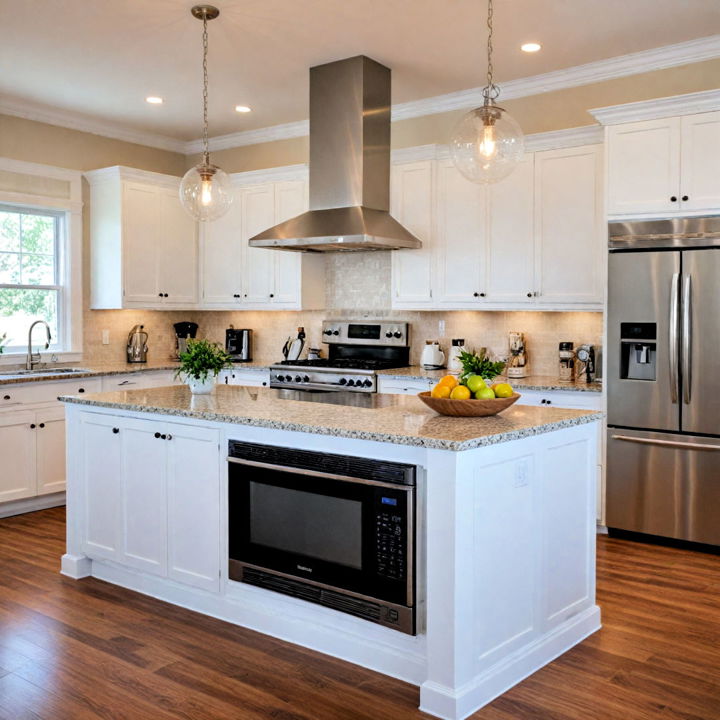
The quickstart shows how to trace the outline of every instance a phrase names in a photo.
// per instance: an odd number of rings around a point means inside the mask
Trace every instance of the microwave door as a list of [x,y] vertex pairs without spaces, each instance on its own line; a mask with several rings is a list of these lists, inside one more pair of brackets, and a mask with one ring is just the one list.
[[608,425],[672,431],[680,431],[679,341],[681,255],[679,251],[616,251],[609,254],[608,307]]
[[684,251],[682,260],[681,329],[682,427],[684,432],[719,436],[720,430],[720,248]]

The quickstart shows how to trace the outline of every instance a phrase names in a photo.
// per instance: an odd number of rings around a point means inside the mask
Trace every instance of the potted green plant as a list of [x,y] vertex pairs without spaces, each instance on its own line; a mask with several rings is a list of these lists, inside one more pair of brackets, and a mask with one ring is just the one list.
[[213,391],[217,377],[222,370],[232,365],[231,359],[221,346],[206,340],[188,339],[187,351],[179,354],[180,366],[175,373],[175,378],[182,377],[189,387],[192,394],[208,394]]

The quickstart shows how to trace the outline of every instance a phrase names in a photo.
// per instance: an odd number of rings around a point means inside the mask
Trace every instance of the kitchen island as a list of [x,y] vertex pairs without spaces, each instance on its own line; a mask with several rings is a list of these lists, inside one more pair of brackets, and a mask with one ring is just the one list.
[[[415,397],[381,396],[348,399],[355,406],[309,401],[310,395],[259,388],[219,386],[212,396],[193,396],[182,386],[65,397],[68,426],[68,537],[61,572],[76,579],[92,576],[353,662],[420,686],[420,709],[441,718],[464,718],[601,627],[595,600],[595,494],[598,412],[517,405],[492,418],[448,418],[435,415]],[[413,560],[414,635],[294,597],[230,578],[229,524],[236,521],[229,510],[228,448],[238,443],[271,446],[284,456],[290,449],[405,464],[416,471]]]

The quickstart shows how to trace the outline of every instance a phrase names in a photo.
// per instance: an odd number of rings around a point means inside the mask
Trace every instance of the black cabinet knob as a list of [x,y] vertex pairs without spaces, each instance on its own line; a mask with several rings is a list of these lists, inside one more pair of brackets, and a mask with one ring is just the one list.
[[31,429],[35,429],[36,427],[36,425],[35,424],[31,424],[30,427]]
[[274,298],[274,294],[272,292],[269,296],[270,298]]
[[11,398],[11,396],[9,395],[4,395],[3,398],[5,400],[10,400]]
[[167,439],[168,441],[172,440],[172,435],[170,434],[167,435]]
[[267,386],[267,382],[263,382],[262,384],[263,386]]
[[159,432],[155,432],[154,435],[154,436],[156,439],[160,439],[161,435]]
[[532,292],[528,292],[527,295],[528,298],[532,298],[533,294]]
[[159,293],[158,295],[159,297],[163,297],[163,293]]
[[160,435],[161,439],[165,440],[167,439],[167,435],[166,434],[162,434]]
[[473,294],[474,297],[479,297],[481,293],[475,292]]
[[485,297],[486,295],[486,293],[485,292],[481,292],[480,295],[480,297]]
[[78,393],[83,394],[85,391],[85,389],[81,387],[81,388],[78,389]]
[[164,297],[166,298],[168,297],[168,293],[164,293]]
[[671,196],[670,201],[673,202],[677,202],[677,197],[675,196]]
[[120,430],[116,427],[115,427],[111,429],[113,434],[118,434]]
[[681,199],[683,200],[681,201],[687,201],[689,200],[689,196],[685,195],[683,195]]
[[39,426],[39,428],[43,429],[45,426],[45,424],[44,423],[40,423]]

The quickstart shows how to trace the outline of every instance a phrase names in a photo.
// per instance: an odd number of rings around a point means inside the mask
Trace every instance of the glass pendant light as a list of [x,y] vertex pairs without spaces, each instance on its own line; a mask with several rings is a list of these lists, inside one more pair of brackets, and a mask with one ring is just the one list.
[[450,142],[451,156],[456,167],[465,178],[477,183],[491,183],[499,181],[511,173],[522,156],[524,149],[524,136],[517,122],[501,107],[495,104],[500,92],[499,87],[493,83],[492,45],[493,23],[493,0],[488,0],[487,84],[483,90],[484,105],[469,112],[462,117],[456,127]]
[[230,183],[227,174],[218,167],[210,163],[208,144],[208,80],[207,65],[208,43],[207,22],[218,17],[220,11],[215,7],[208,5],[196,5],[191,10],[192,16],[203,21],[203,161],[188,171],[182,179],[179,192],[181,204],[192,217],[200,221],[209,221],[219,218],[227,212],[232,202]]

